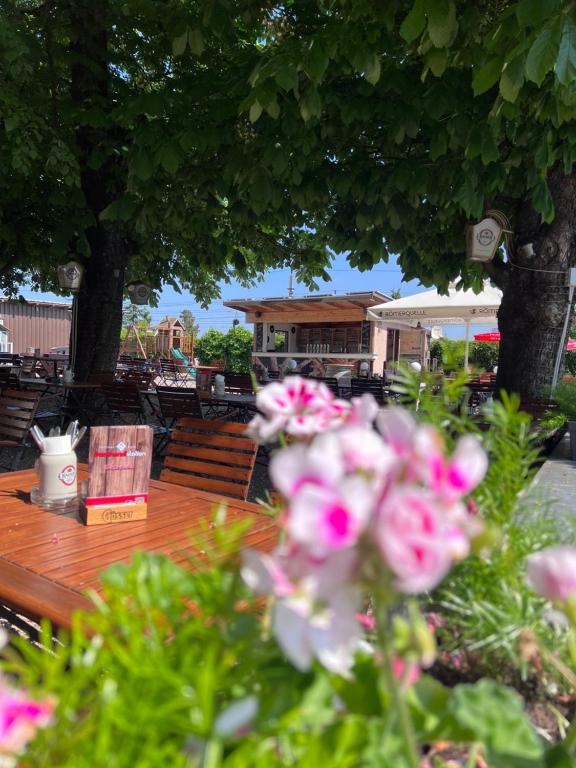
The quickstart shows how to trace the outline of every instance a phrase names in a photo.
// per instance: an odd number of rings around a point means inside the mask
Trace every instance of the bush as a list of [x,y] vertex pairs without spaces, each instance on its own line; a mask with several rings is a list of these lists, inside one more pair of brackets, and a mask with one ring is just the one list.
[[558,405],[563,415],[570,421],[576,421],[576,383],[561,381],[554,390],[553,399]]
[[240,326],[232,326],[226,334],[211,328],[196,341],[195,352],[200,365],[209,365],[218,360],[225,360],[225,370],[234,373],[249,373],[251,369],[253,344],[253,334],[248,330]]
[[[464,369],[465,342],[461,340],[442,339],[433,341],[430,348],[431,359],[436,359],[438,368],[450,372]],[[471,342],[469,348],[469,364],[474,368],[489,372],[498,364],[499,344],[487,342]]]

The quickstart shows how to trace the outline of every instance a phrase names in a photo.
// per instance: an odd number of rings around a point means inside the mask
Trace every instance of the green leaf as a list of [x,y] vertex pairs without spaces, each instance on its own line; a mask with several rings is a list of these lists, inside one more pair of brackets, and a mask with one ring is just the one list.
[[174,56],[179,56],[183,55],[186,49],[188,42],[188,29],[186,29],[183,34],[173,39],[172,44],[172,50]]
[[275,100],[266,105],[266,111],[273,119],[277,119],[280,114],[280,108],[277,101]]
[[474,216],[480,214],[483,206],[483,196],[480,190],[477,177],[469,171],[465,172],[465,178],[462,185],[456,194],[456,200],[464,211],[467,216]]
[[381,74],[381,65],[379,56],[376,54],[374,54],[364,69],[364,77],[370,84],[375,85],[379,81]]
[[301,115],[305,122],[309,120],[313,117],[320,117],[322,110],[322,102],[318,90],[314,87],[310,87],[301,97],[299,105]]
[[327,68],[329,62],[329,58],[326,49],[319,40],[314,40],[311,45],[307,53],[304,66],[311,79],[316,82],[320,82]]
[[496,162],[500,157],[498,145],[491,130],[487,129],[483,133],[482,141],[481,158],[484,165],[487,165],[492,162]]
[[298,89],[299,79],[297,66],[296,68],[290,61],[277,71],[275,75],[275,79],[277,83],[283,90],[287,91],[292,90],[296,91]]
[[522,86],[524,81],[524,65],[522,57],[518,57],[505,65],[500,81],[500,93],[505,100],[511,102],[515,101]]
[[173,175],[178,171],[180,157],[176,147],[172,144],[166,144],[161,148],[159,155],[159,160],[163,168],[169,173]]
[[549,223],[553,220],[555,212],[554,204],[547,184],[545,180],[542,180],[537,186],[532,189],[532,202],[536,211],[542,216],[543,220]]
[[530,49],[526,60],[525,71],[527,79],[535,83],[540,86],[548,72],[553,68],[557,58],[560,39],[560,27],[557,22],[553,24],[545,26],[535,40]]
[[252,209],[259,215],[265,210],[272,196],[272,185],[269,177],[264,169],[260,168],[253,173],[250,189],[250,194]]
[[404,40],[410,43],[420,36],[424,30],[426,22],[426,18],[424,6],[424,0],[415,0],[414,4],[411,10],[405,18],[400,27],[400,34]]
[[200,56],[203,52],[205,48],[204,38],[201,31],[197,29],[188,31],[188,42],[190,46],[191,50],[195,55]]
[[521,27],[538,27],[549,18],[557,5],[557,0],[521,0],[516,9],[516,16]]
[[254,123],[258,120],[262,113],[263,109],[262,105],[257,100],[252,103],[249,112],[249,118],[250,122]]
[[445,72],[448,62],[448,57],[446,51],[442,49],[432,49],[426,57],[426,63],[432,72],[437,77],[441,77]]
[[484,93],[494,86],[501,76],[503,63],[501,57],[497,57],[490,60],[479,69],[475,73],[472,80],[474,95],[478,96]]
[[558,56],[555,67],[556,76],[559,82],[565,86],[574,86],[574,82],[576,78],[576,26],[570,16],[567,16],[564,23]]
[[98,218],[102,221],[123,220],[127,220],[132,217],[137,207],[136,202],[132,199],[124,197],[118,200],[114,201],[101,211]]
[[505,758],[508,762],[498,762],[498,766],[506,764],[510,768],[519,764],[518,759],[528,760],[539,758],[543,751],[542,745],[524,712],[522,699],[516,692],[485,678],[474,685],[460,685],[455,688],[449,702],[449,710],[459,724],[474,734],[475,740],[483,742],[498,758]]
[[136,155],[132,161],[132,170],[135,175],[143,181],[147,181],[151,176],[154,169],[154,165],[150,156],[146,151],[142,150]]
[[430,39],[435,47],[442,48],[447,46],[450,42],[458,27],[455,4],[450,0],[427,0],[426,5],[426,11],[428,18],[428,32]]
[[433,136],[430,145],[430,158],[433,162],[446,153],[448,144],[448,136],[445,130],[441,129]]

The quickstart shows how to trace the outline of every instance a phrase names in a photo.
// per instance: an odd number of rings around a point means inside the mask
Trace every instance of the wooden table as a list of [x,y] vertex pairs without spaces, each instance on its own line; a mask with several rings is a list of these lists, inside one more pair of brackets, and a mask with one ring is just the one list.
[[[214,506],[225,501],[228,507],[228,519],[232,522],[250,517],[253,523],[245,545],[267,550],[273,547],[277,534],[276,523],[272,518],[262,513],[257,505],[239,501],[158,481],[151,481],[148,518],[142,521],[87,527],[80,523],[77,512],[59,513],[43,510],[29,503],[29,493],[37,478],[32,469],[0,475],[0,603],[34,619],[45,617],[58,626],[70,627],[73,610],[91,610],[92,602],[83,594],[87,588],[101,590],[100,571],[117,562],[128,562],[136,549],[167,554],[178,563],[186,565],[190,555],[200,555],[209,546],[212,535],[208,526],[190,534],[202,521],[210,522]],[[79,480],[87,478],[87,467],[79,466]]]

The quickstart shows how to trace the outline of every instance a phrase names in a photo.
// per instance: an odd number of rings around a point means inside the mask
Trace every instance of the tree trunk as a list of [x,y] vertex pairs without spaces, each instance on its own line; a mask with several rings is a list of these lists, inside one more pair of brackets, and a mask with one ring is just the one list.
[[503,266],[491,265],[487,271],[504,292],[498,315],[498,323],[501,336],[496,387],[517,394],[524,399],[549,397],[555,362],[560,343],[568,304],[567,269],[576,264],[576,173],[567,176],[556,166],[548,175],[548,183],[557,214],[551,224],[544,224],[529,203],[521,204],[513,224],[514,238],[509,263]]
[[92,235],[98,234],[100,243],[92,243],[90,259],[86,263],[86,270],[81,289],[78,295],[75,375],[76,381],[85,381],[92,371],[115,371],[120,341],[120,332],[122,325],[122,308],[125,270],[128,259],[127,243],[121,228],[113,223],[106,226],[101,224]]
[[[124,277],[130,255],[135,251],[122,222],[100,222],[100,213],[113,201],[122,196],[125,186],[126,169],[122,160],[109,151],[104,162],[94,162],[94,158],[104,150],[122,142],[123,138],[114,127],[105,126],[99,121],[97,125],[81,123],[76,132],[82,192],[94,223],[84,231],[89,253],[85,256],[81,249],[72,244],[72,257],[81,261],[85,269],[84,280],[78,295],[75,373],[76,380],[84,381],[92,370],[114,370],[120,342]],[[80,115],[91,111],[108,114],[114,107],[110,89],[110,68],[107,33],[108,20],[108,4],[106,0],[96,3],[91,0],[72,0],[69,4],[71,35],[71,49],[74,55],[71,77],[71,95]]]

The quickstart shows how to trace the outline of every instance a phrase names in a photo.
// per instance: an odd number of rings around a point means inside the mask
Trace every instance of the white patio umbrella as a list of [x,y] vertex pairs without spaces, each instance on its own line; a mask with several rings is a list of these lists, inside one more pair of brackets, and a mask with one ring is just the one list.
[[502,292],[486,282],[483,291],[477,295],[473,290],[458,290],[451,286],[446,296],[433,289],[368,308],[367,319],[380,323],[386,327],[392,327],[393,324],[402,323],[412,327],[451,324],[462,324],[466,325],[465,367],[468,363],[470,324],[482,324],[495,325],[497,321],[497,313],[502,297]]

